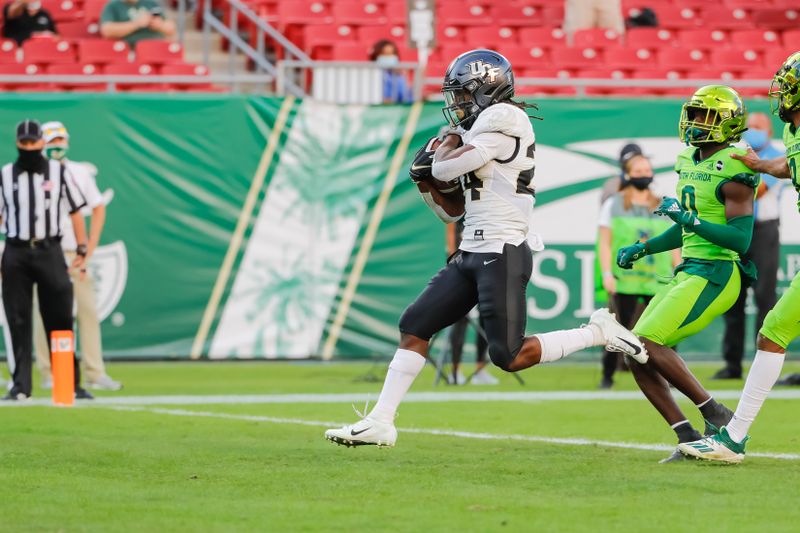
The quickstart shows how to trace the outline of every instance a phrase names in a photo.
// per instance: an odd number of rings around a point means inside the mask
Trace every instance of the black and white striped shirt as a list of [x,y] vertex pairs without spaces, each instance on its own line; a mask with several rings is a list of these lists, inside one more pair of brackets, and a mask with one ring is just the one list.
[[0,204],[2,215],[2,232],[9,238],[27,241],[61,237],[64,221],[60,206],[63,201],[68,213],[74,213],[86,204],[85,199],[64,166],[59,161],[43,159],[41,171],[28,172],[22,169],[15,163],[9,163],[2,167],[0,175]]

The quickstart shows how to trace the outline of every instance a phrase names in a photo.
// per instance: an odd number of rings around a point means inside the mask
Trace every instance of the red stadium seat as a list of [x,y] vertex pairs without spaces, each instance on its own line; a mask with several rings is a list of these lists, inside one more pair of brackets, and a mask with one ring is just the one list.
[[551,50],[551,57],[553,64],[561,68],[568,69],[580,69],[590,67],[594,67],[600,63],[601,59],[597,51],[593,48],[556,48]]
[[93,34],[89,30],[88,24],[83,20],[74,20],[76,21],[62,22],[58,23],[57,29],[60,36],[67,39],[74,40],[92,38]]
[[278,4],[278,21],[282,27],[290,25],[325,24],[332,22],[332,14],[329,6],[321,1],[314,0],[312,1],[283,1]]
[[395,41],[404,41],[406,36],[406,31],[404,26],[398,25],[391,25],[387,26],[361,26],[356,29],[357,39],[361,42],[371,45],[382,39],[387,39]]
[[794,30],[788,30],[783,32],[781,40],[785,49],[792,49],[796,50],[800,49],[800,29],[796,29]]
[[658,51],[658,62],[660,66],[667,68],[678,70],[695,70],[703,66],[709,59],[708,54],[698,49],[672,48],[666,48]]
[[[124,64],[110,64],[103,67],[103,73],[108,75],[129,76],[146,76],[153,75],[155,72],[151,65],[139,63],[126,63]],[[165,86],[159,83],[146,84],[126,83],[116,83],[117,88],[122,91],[159,89],[163,90]]]
[[756,29],[752,30],[739,30],[731,32],[729,41],[731,46],[735,48],[748,48],[763,51],[777,47],[780,43],[778,33],[770,30]]
[[707,50],[716,49],[727,45],[727,36],[724,31],[716,30],[696,29],[694,30],[686,30],[679,32],[678,37],[680,46],[687,48],[699,48]]
[[693,71],[688,71],[686,74],[686,79],[713,80],[718,80],[729,81],[737,77],[730,69],[718,68],[710,67],[710,68]]
[[565,46],[566,40],[566,34],[560,27],[539,27],[537,28],[521,28],[518,35],[519,41],[522,46],[530,47],[539,46],[549,48],[555,46]]
[[625,36],[626,45],[633,48],[647,48],[653,50],[667,46],[671,46],[677,43],[677,37],[675,33],[669,30],[661,28],[633,28],[628,30]]
[[612,30],[602,29],[586,29],[575,31],[573,37],[573,46],[580,48],[591,47],[595,47],[616,46],[621,44],[621,36]]
[[656,57],[654,53],[646,48],[636,49],[619,47],[617,48],[608,48],[604,50],[603,55],[605,62],[610,68],[631,70],[643,68],[651,68],[656,62]]
[[183,63],[183,49],[179,43],[156,40],[146,40],[137,42],[135,52],[137,62],[145,64],[157,65]]
[[[46,73],[54,75],[66,75],[77,76],[99,74],[98,68],[94,65],[90,64],[62,64],[60,65],[52,65],[46,68]],[[63,90],[76,90],[99,91],[107,89],[107,84],[103,82],[95,83],[67,83],[57,83],[56,87]]]
[[481,47],[494,49],[498,50],[507,46],[513,46],[517,44],[516,34],[516,30],[509,27],[485,26],[479,26],[475,27],[469,27],[464,30],[465,41],[471,46],[476,48]]
[[688,28],[692,26],[703,27],[703,22],[700,11],[689,8],[683,8],[670,6],[668,7],[661,7],[656,10],[657,15],[660,26],[669,29],[679,30]]
[[519,46],[504,49],[504,56],[510,61],[515,72],[523,71],[527,69],[536,68],[536,69],[549,68],[553,65],[549,54],[546,49],[536,46],[531,47]]
[[768,70],[772,70],[773,74],[774,74],[791,54],[797,50],[797,48],[784,48],[782,49],[777,49],[769,50],[764,53],[763,63],[765,68]]
[[455,43],[464,43],[464,32],[456,26],[448,25],[441,25],[436,28],[436,41],[438,44]]
[[344,1],[338,0],[332,3],[332,16],[334,23],[339,24],[367,25],[382,24],[386,22],[382,7],[376,2]]
[[347,25],[332,24],[321,26],[306,26],[304,29],[304,48],[307,53],[316,59],[331,59],[333,46],[334,45],[341,42],[352,42],[356,34],[351,27]]
[[338,61],[368,61],[371,49],[371,45],[360,43],[338,43],[333,46],[333,55],[332,59]]
[[71,0],[41,0],[42,4],[42,8],[48,12],[56,23],[60,35],[60,22],[76,20],[81,17],[83,11],[80,11],[78,3]]
[[69,42],[64,40],[44,39],[31,39],[23,43],[23,54],[25,63],[46,64],[63,64],[75,62],[75,56],[72,47]]
[[18,49],[17,45],[15,41],[10,39],[4,39],[0,41],[0,64],[16,63],[18,62],[17,53]]
[[459,26],[486,25],[492,24],[492,20],[487,10],[482,6],[475,4],[465,6],[463,2],[454,3],[440,4],[436,14],[438,21],[447,21],[447,24]]
[[128,63],[130,51],[128,45],[123,41],[116,41],[100,39],[79,40],[78,47],[78,57],[81,62],[101,65],[112,63]]
[[711,52],[711,63],[714,67],[728,69],[738,72],[745,71],[752,68],[757,70],[761,70],[763,66],[762,58],[755,50],[742,50],[736,49],[732,50],[722,49],[718,49]]
[[738,8],[732,9],[721,8],[714,5],[706,19],[710,23],[716,28],[729,30],[740,29],[751,29],[754,25],[751,17],[746,10]]
[[97,23],[99,20],[105,6],[108,2],[105,0],[85,0],[83,6],[84,20],[88,23]]
[[391,2],[386,4],[384,10],[384,16],[389,24],[398,25],[405,25],[407,20],[407,8],[405,2]]
[[795,29],[800,23],[800,12],[796,9],[764,9],[753,12],[753,18],[755,25],[761,28],[772,30]]
[[[162,75],[181,76],[194,76],[200,78],[206,77],[209,73],[207,68],[203,65],[185,64],[172,64],[162,66],[159,73]],[[212,83],[169,83],[171,87],[181,90],[208,90],[213,88]]]
[[543,11],[539,6],[523,5],[510,5],[502,3],[498,3],[491,7],[491,13],[494,23],[499,26],[539,26],[544,22],[543,15]]
[[[30,75],[39,73],[39,68],[35,65],[28,65],[17,63],[13,64],[0,64],[0,75]],[[19,90],[29,84],[14,82],[0,82],[0,90]]]

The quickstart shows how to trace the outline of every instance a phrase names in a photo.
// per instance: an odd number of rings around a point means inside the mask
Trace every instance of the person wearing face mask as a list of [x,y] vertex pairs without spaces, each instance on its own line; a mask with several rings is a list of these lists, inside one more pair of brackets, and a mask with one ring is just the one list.
[[413,101],[413,94],[406,78],[401,71],[394,68],[399,62],[399,50],[394,42],[387,40],[380,40],[374,44],[370,54],[369,59],[384,68],[383,75],[383,103],[389,104],[396,103],[409,103]]
[[[98,318],[93,276],[88,272],[83,276],[73,270],[71,274],[77,311],[78,336],[83,370],[86,377],[87,388],[116,391],[122,389],[122,384],[112,379],[106,372],[102,356],[100,324]],[[43,124],[45,147],[45,153],[48,159],[61,161],[71,174],[76,185],[88,203],[81,211],[82,216],[91,215],[91,222],[87,250],[87,259],[91,258],[99,243],[106,216],[106,207],[101,193],[96,184],[96,167],[90,163],[72,161],[66,157],[69,146],[69,133],[62,123],[54,121]],[[51,371],[43,325],[34,312],[34,345],[37,365],[43,378],[44,389],[51,380]],[[75,258],[77,244],[71,233],[71,224],[67,224],[61,245],[68,263]]]
[[46,10],[42,9],[40,0],[14,0],[4,5],[3,12],[3,36],[16,41],[19,46],[32,36],[43,35],[53,35],[57,34],[55,23],[50,15]]
[[[85,273],[87,250],[85,224],[79,210],[87,204],[66,167],[56,160],[47,160],[42,153],[44,143],[40,124],[33,120],[24,120],[17,125],[17,146],[19,155],[16,161],[6,164],[0,172],[0,212],[2,216],[2,231],[6,236],[0,271],[2,278],[2,298],[12,345],[9,351],[9,365],[14,383],[3,400],[16,401],[29,399],[32,391],[32,310],[34,285],[37,289],[42,318],[48,339],[54,330],[72,330],[73,289],[60,243],[64,230],[64,215],[61,210],[63,202],[73,226],[74,236],[78,243],[72,267]],[[91,399],[92,395],[80,387],[80,369],[76,358],[74,362],[75,394],[76,399]]]
[[[648,261],[637,263],[632,269],[624,270],[613,261],[614,251],[632,242],[660,234],[671,226],[670,222],[652,212],[661,201],[650,189],[653,179],[653,169],[649,160],[636,145],[637,150],[629,151],[622,161],[623,176],[618,185],[618,192],[605,200],[600,213],[598,237],[598,253],[602,274],[602,284],[609,297],[609,305],[625,328],[632,328],[655,293],[672,278],[672,266],[680,263],[680,254],[676,252],[648,257]],[[603,356],[603,376],[599,388],[606,389],[613,387],[613,376],[619,364],[620,354],[605,350]]]
[[[756,193],[755,216],[751,245],[744,257],[756,265],[758,272],[758,279],[751,285],[742,285],[739,297],[729,311],[725,313],[725,332],[721,351],[726,365],[713,375],[711,379],[741,379],[745,344],[746,320],[745,310],[748,286],[752,287],[757,311],[755,323],[755,338],[762,326],[766,316],[776,303],[777,274],[779,266],[780,246],[779,223],[780,207],[779,203],[783,182],[772,175],[761,173],[761,183]],[[756,153],[761,159],[771,159],[782,156],[783,152],[771,145],[772,125],[770,118],[764,113],[751,113],[748,122],[748,129],[741,137]]]

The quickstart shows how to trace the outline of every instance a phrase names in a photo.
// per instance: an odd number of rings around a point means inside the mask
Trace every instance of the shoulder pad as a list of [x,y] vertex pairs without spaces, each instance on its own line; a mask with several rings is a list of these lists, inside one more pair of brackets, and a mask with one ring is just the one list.
[[674,168],[676,172],[680,173],[680,170],[687,164],[693,164],[692,158],[695,148],[693,147],[687,147],[680,152],[676,160],[676,163]]
[[755,188],[759,185],[761,176],[749,168],[740,161],[730,157],[731,153],[745,155],[748,151],[738,148],[732,148],[726,151],[725,156],[723,160],[724,164],[723,172],[726,178],[738,183],[741,183],[750,187]]
[[497,132],[516,137],[522,137],[532,133],[532,128],[528,116],[520,109],[514,106],[500,103],[490,106],[479,114],[474,124],[470,129],[471,135],[477,135],[481,133]]

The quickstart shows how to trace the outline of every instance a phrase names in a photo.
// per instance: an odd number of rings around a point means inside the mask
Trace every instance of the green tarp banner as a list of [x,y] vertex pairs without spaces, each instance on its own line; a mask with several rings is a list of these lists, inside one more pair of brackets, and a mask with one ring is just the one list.
[[[14,159],[13,126],[23,118],[64,121],[71,134],[71,159],[92,162],[99,168],[98,182],[109,203],[106,231],[91,267],[96,277],[105,355],[111,357],[303,358],[328,352],[337,357],[390,356],[398,339],[396,324],[400,315],[445,260],[444,227],[424,205],[404,172],[415,150],[444,123],[437,103],[425,104],[416,122],[410,106],[339,106],[266,97],[217,95],[25,95],[0,96],[0,134],[5,131],[7,142],[0,144],[0,160]],[[528,296],[529,332],[573,327],[586,321],[594,306],[594,246],[601,185],[617,174],[616,155],[628,140],[638,140],[657,167],[656,187],[666,195],[675,187],[672,165],[681,145],[677,139],[678,100],[552,99],[540,102],[543,122],[536,121],[537,149],[535,225],[548,247],[534,257],[534,273]],[[787,188],[783,200],[784,225],[780,285],[784,288],[800,268],[800,235],[790,230],[796,219],[794,192]],[[722,328],[720,322],[680,347],[684,356],[716,359],[719,355]],[[392,162],[410,125],[410,145],[391,189]],[[766,110],[763,102],[753,102],[750,110]]]

